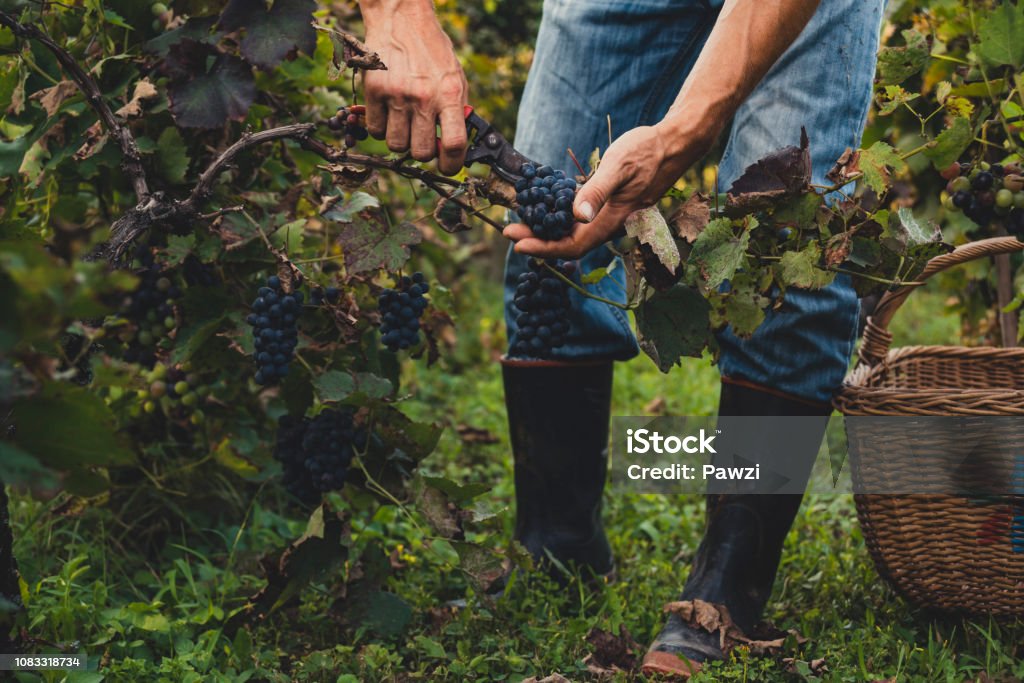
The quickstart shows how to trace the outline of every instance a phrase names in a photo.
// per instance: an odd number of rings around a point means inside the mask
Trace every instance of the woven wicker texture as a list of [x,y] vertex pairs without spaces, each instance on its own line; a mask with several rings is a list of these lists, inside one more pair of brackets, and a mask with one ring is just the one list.
[[[985,495],[985,482],[1018,482],[1024,494],[1024,420],[1001,420],[991,442],[1002,444],[1002,451],[988,451],[981,442],[955,472],[958,481],[974,492],[971,496],[931,495],[855,495],[857,512],[865,540],[880,575],[911,602],[928,609],[961,614],[1024,617],[1024,496]],[[889,322],[914,288],[908,286],[884,295],[864,331],[858,367],[848,376],[834,404],[846,416],[879,415],[902,416],[1024,416],[1024,349],[947,346],[917,346],[892,349]],[[891,438],[875,429],[860,433],[849,420],[847,427],[851,473],[857,490],[884,490],[886,482],[899,481],[917,491],[938,490],[950,480],[948,432],[928,448],[928,434],[915,433],[913,456],[889,452],[882,458],[869,457],[879,448],[898,449],[902,431],[910,426],[904,421],[894,422]],[[967,244],[930,262],[921,279],[969,260],[1024,250],[1024,244],[1013,238],[995,238]]]

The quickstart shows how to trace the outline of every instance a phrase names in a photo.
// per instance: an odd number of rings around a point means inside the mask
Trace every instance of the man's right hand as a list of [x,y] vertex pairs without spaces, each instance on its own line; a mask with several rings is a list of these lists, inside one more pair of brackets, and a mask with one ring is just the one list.
[[[380,56],[388,70],[364,71],[367,125],[370,135],[385,139],[389,148],[396,152],[409,152],[417,161],[429,161],[438,156],[441,173],[455,174],[462,168],[467,144],[464,110],[467,100],[467,82],[450,40],[435,17],[431,0],[362,0],[361,4],[366,30],[366,44]],[[440,142],[436,133],[437,122],[441,127]]]

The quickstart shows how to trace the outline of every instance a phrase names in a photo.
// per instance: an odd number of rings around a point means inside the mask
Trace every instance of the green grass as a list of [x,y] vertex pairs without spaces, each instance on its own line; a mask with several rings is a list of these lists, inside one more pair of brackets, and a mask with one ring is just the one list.
[[[378,609],[370,621],[331,606],[342,596],[329,580],[306,591],[300,604],[283,609],[265,623],[229,639],[222,628],[224,616],[261,585],[258,556],[300,534],[305,520],[278,510],[266,486],[258,491],[246,519],[226,519],[210,529],[185,531],[153,558],[118,553],[112,511],[94,508],[76,517],[54,517],[47,506],[18,494],[14,508],[18,550],[28,587],[31,632],[51,641],[80,640],[95,657],[107,652],[107,681],[267,680],[272,681],[519,680],[559,673],[573,681],[596,678],[582,662],[592,649],[585,638],[591,629],[626,630],[643,646],[657,633],[662,622],[661,606],[678,595],[704,523],[701,497],[606,493],[605,519],[618,564],[618,581],[592,589],[558,587],[539,574],[518,573],[504,596],[493,601],[473,592],[446,545],[423,537],[421,525],[392,507],[381,508],[371,519],[354,519],[354,545],[401,561],[380,586],[412,606],[407,628],[389,634],[389,611]],[[1024,677],[1024,628],[982,621],[938,620],[916,613],[874,574],[849,496],[808,496],[790,537],[767,615],[778,627],[797,630],[809,641],[788,648],[780,658],[759,658],[736,653],[731,661],[711,667],[694,680],[807,681],[1014,681]],[[458,352],[433,368],[411,363],[407,373],[407,413],[448,423],[438,451],[423,465],[433,473],[493,487],[478,503],[497,513],[498,534],[510,535],[513,490],[499,367],[492,350],[501,346],[489,337],[499,315],[497,286],[477,282],[477,301],[461,314]],[[713,414],[717,404],[717,373],[707,360],[691,360],[664,376],[644,357],[617,367],[614,415],[642,414],[652,398],[663,397],[668,413]],[[897,344],[951,342],[958,324],[944,314],[939,298],[919,292],[897,319]],[[458,438],[459,424],[489,431],[498,443],[483,444]],[[466,597],[467,608],[452,612],[444,602]],[[364,567],[363,583],[372,581],[372,567]],[[824,658],[826,671],[810,665]],[[621,671],[613,679],[633,680]]]

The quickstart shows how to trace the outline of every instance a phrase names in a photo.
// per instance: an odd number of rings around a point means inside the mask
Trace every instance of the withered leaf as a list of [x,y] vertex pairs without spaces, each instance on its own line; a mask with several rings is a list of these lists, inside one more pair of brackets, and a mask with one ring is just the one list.
[[697,238],[707,225],[710,220],[710,206],[708,197],[695,191],[671,216],[668,222],[673,229],[677,237],[682,239],[691,244],[695,242]]
[[639,664],[638,652],[642,652],[642,647],[632,636],[624,625],[620,625],[619,636],[595,627],[588,633],[586,640],[594,648],[592,653],[584,660],[592,674],[607,675],[619,672],[634,672]]
[[143,112],[142,106],[144,101],[151,99],[157,96],[158,92],[155,86],[146,77],[137,83],[130,101],[115,112],[116,115],[126,119],[140,116]]
[[444,230],[450,234],[468,231],[473,228],[467,224],[467,217],[465,212],[459,204],[447,198],[441,198],[436,205],[433,215],[439,226]]
[[29,99],[32,100],[38,100],[46,112],[48,117],[52,117],[58,111],[65,100],[77,91],[77,87],[74,82],[67,80],[62,80],[55,85],[38,91],[32,94]]
[[748,212],[769,206],[774,200],[788,195],[801,193],[807,190],[811,177],[811,160],[809,150],[809,140],[805,129],[801,128],[800,147],[789,146],[771,154],[748,167],[728,190],[728,209],[732,212]]

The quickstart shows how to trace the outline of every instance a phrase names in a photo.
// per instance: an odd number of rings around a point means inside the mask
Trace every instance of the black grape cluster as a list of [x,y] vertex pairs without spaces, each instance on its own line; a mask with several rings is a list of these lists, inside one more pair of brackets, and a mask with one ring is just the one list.
[[336,115],[327,120],[327,125],[331,130],[344,135],[344,142],[347,147],[355,147],[359,141],[367,140],[368,132],[365,126],[365,108],[359,104],[352,107],[343,107],[339,109]]
[[325,409],[310,422],[303,439],[303,448],[306,454],[305,466],[310,475],[314,487],[322,492],[342,489],[348,470],[356,451],[365,449],[367,443],[365,430],[356,428],[352,413],[347,410]]
[[303,446],[303,439],[310,420],[303,417],[284,415],[279,420],[274,456],[282,465],[282,481],[287,491],[303,502],[314,503],[319,496],[319,491],[313,484],[312,479],[305,465],[306,456]]
[[125,340],[129,343],[123,358],[128,362],[137,362],[152,368],[156,358],[154,346],[177,324],[174,314],[174,303],[182,294],[180,289],[173,283],[170,273],[161,270],[156,264],[153,255],[147,247],[140,247],[135,256],[142,269],[138,272],[139,282],[135,290],[124,301],[120,314],[135,325],[135,335]]
[[[520,312],[516,319],[517,331],[511,352],[514,357],[547,358],[553,349],[562,346],[569,331],[567,316],[571,306],[567,285],[544,266],[542,261],[530,259],[529,270],[519,276],[513,306]],[[571,277],[575,270],[574,263],[559,261],[553,265],[566,277]]]
[[941,173],[948,182],[943,200],[946,209],[962,212],[981,228],[988,227],[993,221],[1000,220],[1011,234],[1024,238],[1024,174],[1019,166],[982,163],[977,164],[965,163],[953,164]]
[[252,312],[246,319],[253,329],[256,361],[258,368],[254,380],[260,385],[272,385],[287,376],[298,340],[297,324],[303,301],[302,292],[297,290],[290,294],[286,293],[278,276],[269,276],[266,281],[266,285],[258,290],[258,296],[252,304]]
[[363,428],[357,427],[352,412],[344,409],[326,409],[312,419],[285,416],[280,419],[274,457],[282,463],[284,484],[288,491],[303,501],[309,502],[317,499],[321,493],[341,489],[345,483],[351,463],[357,451],[363,451],[367,445],[367,431]]
[[379,297],[378,303],[382,318],[381,332],[383,344],[392,352],[412,347],[419,342],[420,332],[420,319],[428,304],[424,296],[430,289],[422,273],[418,272],[410,276],[404,276],[400,278],[397,289],[385,289]]
[[517,192],[518,213],[521,220],[532,229],[535,236],[541,239],[551,241],[559,240],[568,235],[574,222],[572,208],[575,197],[576,181],[567,177],[562,170],[557,171],[546,165],[537,167],[527,162],[520,169],[521,178],[514,184]]

